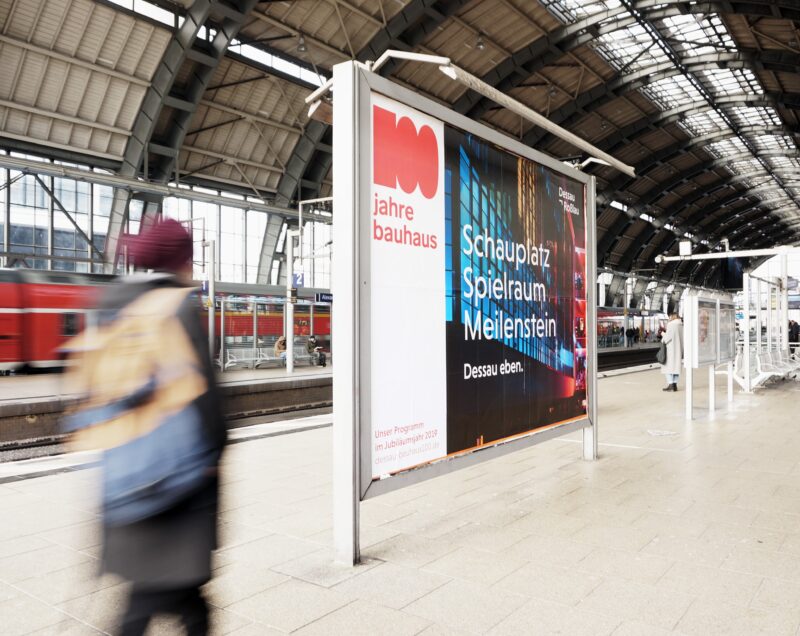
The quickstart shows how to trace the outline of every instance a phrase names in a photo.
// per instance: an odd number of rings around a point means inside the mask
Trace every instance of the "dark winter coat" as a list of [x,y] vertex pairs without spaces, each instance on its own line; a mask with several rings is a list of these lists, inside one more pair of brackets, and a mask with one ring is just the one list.
[[[218,480],[216,476],[205,488],[166,513],[130,525],[109,527],[104,525],[104,539],[102,566],[105,572],[116,574],[140,586],[155,589],[183,588],[203,584],[211,578],[211,553],[217,546]],[[226,429],[221,402],[208,349],[207,337],[202,327],[199,302],[195,294],[191,294],[179,309],[178,315],[201,362],[208,385],[208,391],[195,401],[204,417],[204,430],[221,454],[226,440]],[[172,276],[153,275],[145,277],[131,277],[131,281],[110,288],[100,305],[101,319],[113,319],[114,313],[146,292],[161,286],[180,286]]]

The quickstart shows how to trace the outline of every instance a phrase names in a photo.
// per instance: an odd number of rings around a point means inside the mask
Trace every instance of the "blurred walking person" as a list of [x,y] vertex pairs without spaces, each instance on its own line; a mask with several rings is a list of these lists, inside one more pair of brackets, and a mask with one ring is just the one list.
[[102,563],[104,572],[119,575],[133,584],[119,632],[121,636],[143,635],[155,614],[179,614],[189,636],[208,634],[208,608],[199,588],[211,579],[211,553],[217,546],[218,466],[226,439],[226,429],[196,291],[191,288],[192,242],[190,234],[177,221],[167,220],[148,228],[128,242],[129,257],[139,270],[153,270],[150,274],[135,274],[109,289],[99,306],[99,326],[73,341],[74,363],[67,379],[84,398],[64,421],[78,447],[103,448],[103,544]]
[[662,365],[661,372],[667,376],[667,385],[662,391],[676,391],[682,364],[683,352],[683,325],[681,320],[677,313],[672,313],[661,341],[666,347],[666,361]]

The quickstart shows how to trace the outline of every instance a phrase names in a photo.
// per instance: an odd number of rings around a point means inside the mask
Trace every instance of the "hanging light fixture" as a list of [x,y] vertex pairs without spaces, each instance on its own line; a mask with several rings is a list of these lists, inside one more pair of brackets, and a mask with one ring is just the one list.
[[298,52],[303,53],[307,52],[307,47],[304,36],[301,33],[298,37],[297,50]]
[[486,46],[485,42],[482,36],[480,34],[476,42],[475,48],[480,51],[481,51],[485,50]]

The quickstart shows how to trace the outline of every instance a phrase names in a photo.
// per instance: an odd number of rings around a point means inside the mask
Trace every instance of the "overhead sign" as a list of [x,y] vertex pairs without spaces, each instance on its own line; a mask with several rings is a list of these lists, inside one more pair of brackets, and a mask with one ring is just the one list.
[[540,428],[587,418],[586,192],[585,184],[380,94],[371,93],[372,154],[370,188],[370,324],[379,326],[368,344],[371,394],[369,411],[371,455],[370,474],[373,480],[445,458],[493,445]]
[[300,287],[304,286],[304,273],[293,273],[292,278],[292,283],[293,287]]
[[326,293],[322,292],[320,293],[315,293],[315,302],[322,303],[333,303],[333,293]]

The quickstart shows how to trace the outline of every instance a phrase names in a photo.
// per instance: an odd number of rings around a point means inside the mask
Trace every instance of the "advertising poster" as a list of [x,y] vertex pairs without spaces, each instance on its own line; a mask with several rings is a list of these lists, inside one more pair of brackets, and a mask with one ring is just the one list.
[[717,305],[716,301],[710,301],[698,300],[697,348],[697,358],[699,366],[715,364],[717,360]]
[[373,479],[552,425],[587,417],[586,201],[584,184],[373,92],[371,105],[372,137],[370,216],[371,392],[370,396],[372,471]]
[[734,305],[725,303],[720,303],[719,321],[720,347],[720,355],[719,362],[725,362],[734,360],[736,353],[737,332],[736,321],[736,311]]

